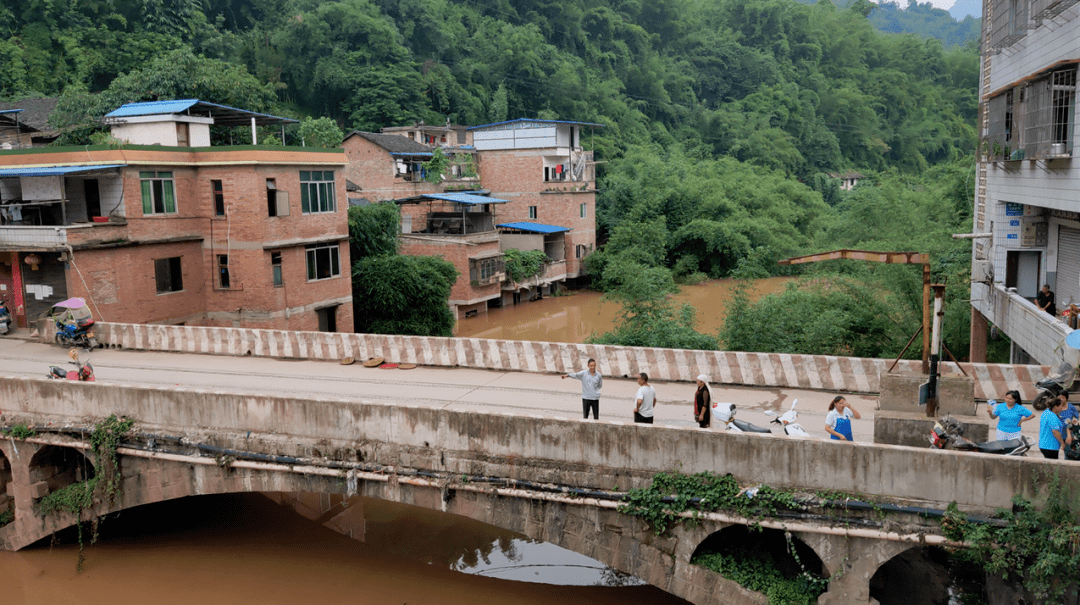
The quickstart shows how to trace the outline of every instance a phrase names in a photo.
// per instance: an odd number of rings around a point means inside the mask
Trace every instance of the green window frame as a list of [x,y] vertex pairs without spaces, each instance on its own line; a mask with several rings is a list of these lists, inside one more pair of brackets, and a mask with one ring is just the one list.
[[139,171],[143,215],[164,214],[173,214],[177,212],[176,206],[173,173],[169,171]]
[[334,171],[300,171],[301,203],[302,214],[327,213],[337,212],[334,176]]

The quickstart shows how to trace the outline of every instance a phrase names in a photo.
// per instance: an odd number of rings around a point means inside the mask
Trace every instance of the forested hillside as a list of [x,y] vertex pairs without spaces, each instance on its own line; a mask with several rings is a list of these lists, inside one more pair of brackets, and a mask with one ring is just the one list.
[[[0,0],[0,96],[64,95],[56,125],[72,128],[125,101],[188,97],[292,116],[329,116],[346,129],[372,130],[421,120],[474,125],[518,117],[577,120],[604,124],[584,140],[600,162],[598,217],[601,239],[611,238],[591,267],[599,285],[613,291],[652,268],[663,292],[672,278],[723,277],[751,256],[768,271],[776,271],[773,260],[843,243],[852,248],[867,241],[906,249],[913,238],[901,228],[896,242],[866,230],[852,212],[863,209],[826,174],[859,170],[870,188],[888,182],[919,206],[934,207],[936,191],[958,191],[948,207],[961,207],[975,143],[978,55],[971,45],[945,47],[940,41],[878,32],[867,16],[877,10],[864,0],[842,9],[825,0],[809,6],[789,0],[175,0]],[[947,232],[964,216],[951,212],[932,225],[935,234]],[[91,132],[73,128],[63,142],[83,142]],[[886,205],[903,203],[887,196],[869,201]]]

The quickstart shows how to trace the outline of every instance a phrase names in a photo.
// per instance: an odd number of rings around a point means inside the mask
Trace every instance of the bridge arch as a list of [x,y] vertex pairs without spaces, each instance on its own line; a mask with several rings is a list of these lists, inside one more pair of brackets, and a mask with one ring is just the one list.
[[0,449],[0,515],[11,510],[13,513],[14,504],[13,500],[8,493],[8,486],[12,480],[12,467],[4,451]]
[[751,557],[771,558],[773,566],[785,577],[793,577],[805,572],[820,578],[827,578],[829,574],[825,564],[814,549],[794,533],[772,528],[752,528],[746,525],[732,524],[708,535],[699,543],[691,558],[691,563],[710,554],[730,555],[740,559]]
[[46,445],[38,450],[32,457],[28,465],[28,482],[36,499],[75,483],[88,480],[96,476],[93,464],[78,448],[55,445]]
[[927,603],[950,602],[950,587],[959,584],[968,590],[977,587],[985,591],[985,576],[982,570],[973,564],[960,563],[945,549],[934,546],[913,546],[894,556],[880,565],[871,578],[869,584],[870,596],[878,600],[881,605],[901,605],[914,602]]

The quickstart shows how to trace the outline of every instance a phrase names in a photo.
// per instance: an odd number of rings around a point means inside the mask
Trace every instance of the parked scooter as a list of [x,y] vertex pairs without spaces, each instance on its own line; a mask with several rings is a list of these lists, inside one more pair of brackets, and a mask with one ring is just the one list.
[[56,342],[64,347],[77,346],[87,349],[94,349],[98,347],[98,343],[94,336],[93,327],[95,322],[92,318],[91,313],[83,298],[71,298],[53,306],[49,314],[56,326]]
[[1071,431],[1073,439],[1071,444],[1067,445],[1065,448],[1065,459],[1070,460],[1080,460],[1080,425],[1073,421],[1068,425],[1067,430]]
[[96,382],[94,370],[88,359],[84,362],[80,361],[77,351],[74,348],[69,351],[69,357],[73,360],[67,363],[77,366],[77,370],[67,370],[59,366],[50,366],[50,370],[47,376],[52,379],[63,379],[77,381]]
[[0,334],[6,335],[10,332],[11,316],[9,311],[8,311],[5,298],[0,297]]
[[796,410],[798,399],[794,399],[789,410],[781,415],[771,410],[765,410],[765,414],[775,418],[770,422],[780,424],[787,436],[806,437],[811,436],[797,422],[798,414]]
[[736,412],[736,406],[732,403],[715,403],[713,409],[713,417],[716,421],[724,423],[727,431],[734,432],[763,433],[767,433],[771,434],[772,430],[766,427],[762,427],[735,418]]
[[931,447],[961,451],[974,451],[983,453],[1013,456],[1023,456],[1034,445],[1030,438],[1023,436],[1016,439],[975,443],[963,437],[964,425],[950,416],[946,416],[939,419],[935,424],[930,436]]
[[1066,346],[1064,342],[1055,349],[1056,361],[1048,376],[1044,379],[1036,382],[1035,386],[1039,391],[1032,403],[1035,410],[1042,411],[1049,407],[1051,402],[1058,397],[1061,393],[1070,389],[1077,376],[1077,356],[1076,349]]

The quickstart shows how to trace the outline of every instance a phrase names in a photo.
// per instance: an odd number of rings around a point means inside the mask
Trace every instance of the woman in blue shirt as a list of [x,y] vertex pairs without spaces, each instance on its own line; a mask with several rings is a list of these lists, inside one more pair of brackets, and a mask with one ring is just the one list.
[[1054,402],[1053,407],[1047,409],[1040,415],[1040,430],[1039,447],[1045,458],[1052,459],[1058,459],[1058,454],[1060,450],[1072,442],[1071,432],[1066,430],[1064,424],[1057,415],[1066,408],[1067,402],[1057,398]]
[[1019,438],[1021,434],[1021,424],[1034,418],[1033,413],[1023,406],[1020,394],[1014,389],[1005,394],[1004,402],[989,401],[987,405],[987,412],[991,419],[998,419],[996,431],[996,439],[1000,441]]

